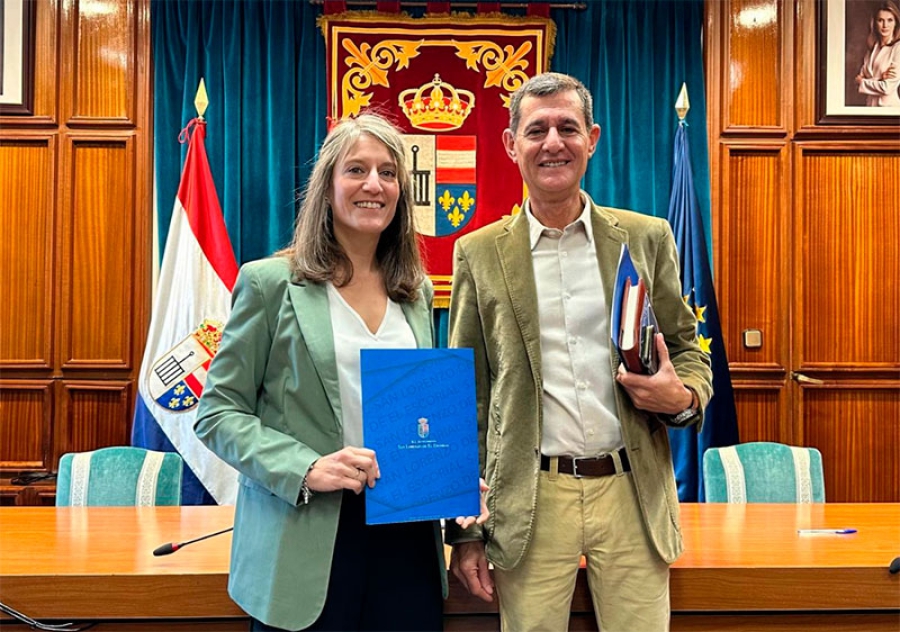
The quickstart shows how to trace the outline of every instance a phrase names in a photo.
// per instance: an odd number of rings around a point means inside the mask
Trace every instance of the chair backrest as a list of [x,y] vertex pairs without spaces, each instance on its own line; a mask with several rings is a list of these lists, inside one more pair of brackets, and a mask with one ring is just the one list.
[[183,461],[177,453],[152,451],[137,447],[117,446],[79,453],[67,453],[61,457],[57,479],[56,506],[133,506],[180,505]]
[[764,442],[752,442],[721,448],[710,448],[705,452],[703,460],[703,471],[706,502],[753,503],[802,503],[825,502],[824,480],[821,453],[815,448],[790,446],[778,443]]

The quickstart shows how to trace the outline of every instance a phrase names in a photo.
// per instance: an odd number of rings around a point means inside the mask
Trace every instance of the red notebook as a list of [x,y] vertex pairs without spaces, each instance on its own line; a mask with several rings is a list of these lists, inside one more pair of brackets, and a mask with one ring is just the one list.
[[637,284],[633,284],[631,279],[627,277],[622,297],[620,319],[620,329],[617,347],[620,358],[628,371],[643,374],[654,374],[658,368],[658,353],[656,349],[655,337],[658,327],[643,279],[638,279]]

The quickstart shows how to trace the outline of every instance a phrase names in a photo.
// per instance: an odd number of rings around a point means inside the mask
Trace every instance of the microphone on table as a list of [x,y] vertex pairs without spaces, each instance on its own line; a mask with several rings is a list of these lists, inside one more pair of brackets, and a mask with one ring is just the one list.
[[896,557],[891,562],[888,569],[890,574],[896,574],[900,573],[900,557]]
[[153,552],[153,556],[162,556],[171,554],[187,545],[220,535],[234,530],[234,526],[220,531],[212,533],[190,540],[182,542],[170,542],[157,547]]

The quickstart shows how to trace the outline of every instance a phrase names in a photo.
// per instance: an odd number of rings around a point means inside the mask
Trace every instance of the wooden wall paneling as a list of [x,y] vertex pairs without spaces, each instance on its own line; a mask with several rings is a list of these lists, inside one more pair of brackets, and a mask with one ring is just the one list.
[[[788,326],[790,304],[786,280],[790,278],[792,272],[781,265],[790,249],[788,205],[785,192],[788,186],[789,155],[783,143],[729,143],[721,145],[721,208],[728,208],[728,213],[721,214],[717,223],[717,243],[720,255],[716,260],[716,282],[723,333],[732,370],[769,371],[783,374],[790,355],[790,332]],[[762,347],[754,348],[744,346],[744,331],[756,329],[762,332]]]
[[50,455],[50,441],[52,429],[53,393],[53,380],[30,380],[0,379],[0,467],[17,471],[29,469],[36,470],[47,468]]
[[130,443],[128,434],[129,424],[125,423],[132,413],[134,380],[60,380],[59,385],[59,425],[55,433],[56,441],[53,468],[57,468],[59,456],[67,452],[81,452],[114,445],[126,445]]
[[737,413],[739,436],[742,443],[762,441],[792,443],[790,420],[790,408],[787,404],[788,391],[785,380],[735,379],[733,384]]
[[721,110],[722,80],[721,63],[723,46],[721,26],[724,2],[704,2],[704,10],[705,24],[702,35],[702,43],[704,54],[705,95],[707,106],[707,129],[710,181],[711,224],[710,229],[713,257],[712,262],[714,280],[717,284],[718,268],[717,254],[719,250],[718,233],[722,207],[720,199],[720,168],[719,149],[721,125]]
[[55,326],[53,312],[55,287],[54,276],[57,140],[55,134],[27,134],[5,131],[0,139],[0,189],[0,266],[0,285],[3,295],[0,305],[0,368],[52,369],[52,344]]
[[58,93],[60,64],[59,59],[59,0],[39,0],[37,4],[37,25],[35,59],[35,122],[45,122],[51,124],[59,124],[59,106]]
[[723,59],[729,60],[721,66],[722,134],[743,134],[750,133],[782,136],[787,133],[786,116],[789,107],[792,81],[790,71],[790,47],[785,45],[791,38],[790,22],[784,19],[784,3],[780,0],[728,0],[721,9],[720,23],[724,49]]
[[[132,319],[130,323],[132,338],[133,377],[137,377],[146,342],[151,314],[152,272],[154,267],[153,252],[153,218],[154,174],[153,149],[153,95],[150,23],[150,0],[134,0],[134,6],[137,60],[136,65],[136,112],[138,124],[134,131],[135,155],[135,196],[132,211],[134,223],[134,254],[132,274]],[[128,421],[130,427],[131,414]]]
[[[145,341],[150,312],[152,188],[152,99],[149,0],[36,0],[35,116],[0,116],[0,231],[0,371],[0,505],[14,501],[21,489],[7,484],[9,476],[24,467],[55,470],[61,452],[128,443],[138,366]],[[41,500],[53,502],[52,484],[42,483]]]
[[[740,0],[706,3],[707,27],[704,34],[710,149],[714,266],[721,321],[732,375],[741,441],[791,441],[790,390],[786,384],[790,356],[789,293],[782,279],[786,273],[782,263],[790,249],[790,204],[789,191],[791,155],[785,140],[764,140],[771,137],[782,138],[789,134],[792,78],[790,41],[794,32],[788,19],[792,8],[779,0],[757,2]],[[762,331],[762,347],[754,349],[743,345],[743,331],[753,329]]]
[[[900,410],[900,332],[896,315],[900,310],[900,187],[894,174],[900,172],[900,126],[877,124],[872,118],[818,119],[817,9],[825,5],[821,0],[727,0],[706,3],[705,53],[712,188],[713,243],[719,305],[735,390],[742,441],[771,440],[823,448],[830,500],[873,501],[900,500],[896,467]],[[774,352],[763,329],[763,347],[755,352],[742,347],[740,333],[755,319],[782,334]],[[776,6],[775,23],[752,29],[748,17],[771,16]],[[758,227],[764,217],[772,223]]]
[[62,41],[64,76],[61,90],[67,124],[71,126],[88,125],[95,128],[105,126],[132,126],[136,124],[135,111],[136,100],[135,95],[138,84],[136,56],[137,52],[136,3],[123,1],[98,2],[87,0],[73,0],[64,3],[62,11]]
[[900,186],[900,143],[843,143],[797,144],[795,165],[798,185],[795,192],[796,240],[803,247],[796,250],[794,365],[803,371],[852,371],[879,370],[900,371],[900,327],[897,320],[900,301]]
[[146,255],[146,246],[135,250],[134,139],[131,135],[70,136],[64,140],[65,164],[63,171],[64,204],[61,258],[62,277],[61,324],[62,369],[130,369],[133,365],[131,335],[136,325],[133,321],[135,297],[133,287],[137,254]]
[[794,96],[795,107],[793,111],[794,129],[800,132],[807,130],[814,130],[816,121],[817,51],[816,52],[817,38],[816,25],[818,0],[790,0],[795,7],[794,19],[796,44],[794,48],[796,52],[794,71],[796,78]]
[[724,42],[725,36],[724,22],[727,14],[727,2],[704,2],[705,26],[703,30],[704,74],[706,81],[707,121],[707,132],[709,145],[711,192],[713,206],[716,207],[718,179],[716,169],[718,164],[717,153],[718,140],[722,130],[722,105],[724,92],[723,79],[726,74],[722,61],[726,59]]
[[821,385],[797,385],[802,403],[802,427],[804,444],[816,447],[822,452],[827,502],[900,502],[900,420],[896,417],[900,406],[900,380],[848,380],[837,382],[826,382]]

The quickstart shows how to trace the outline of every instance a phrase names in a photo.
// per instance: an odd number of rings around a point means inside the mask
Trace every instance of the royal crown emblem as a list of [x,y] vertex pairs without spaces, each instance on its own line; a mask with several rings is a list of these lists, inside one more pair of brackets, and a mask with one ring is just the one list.
[[475,105],[475,96],[472,92],[462,89],[457,89],[450,84],[442,81],[439,74],[435,74],[434,79],[418,88],[411,88],[399,93],[399,104],[414,128],[439,132],[457,129],[461,127]]

